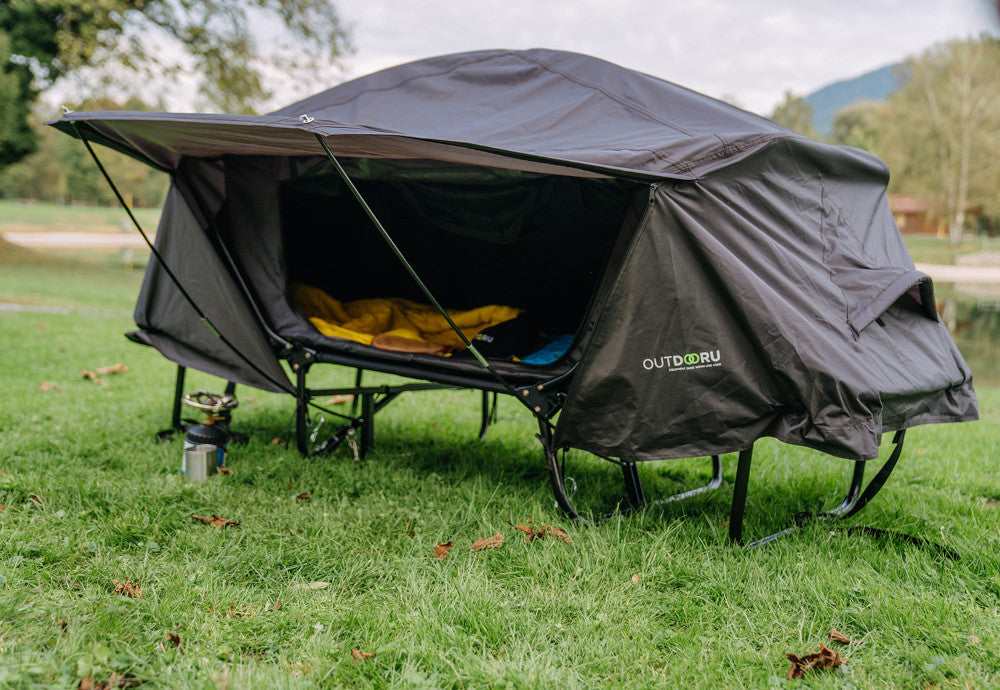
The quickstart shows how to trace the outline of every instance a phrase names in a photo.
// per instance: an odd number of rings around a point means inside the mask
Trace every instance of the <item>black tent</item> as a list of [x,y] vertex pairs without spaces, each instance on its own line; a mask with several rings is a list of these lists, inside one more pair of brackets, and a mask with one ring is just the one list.
[[[760,117],[662,80],[583,55],[548,50],[494,51],[435,57],[370,74],[264,116],[72,111],[51,124],[67,133],[117,149],[170,173],[172,182],[155,243],[162,261],[151,261],[134,315],[142,338],[174,362],[248,385],[297,396],[301,447],[314,395],[304,381],[311,364],[326,362],[406,375],[431,383],[513,394],[536,413],[559,501],[571,511],[555,458],[559,448],[580,448],[622,464],[632,501],[643,499],[634,471],[636,461],[715,455],[717,486],[722,453],[742,451],[735,506],[745,488],[753,441],[765,435],[860,462],[877,456],[880,436],[919,424],[973,420],[978,414],[970,372],[937,315],[930,278],[916,271],[887,207],[887,166],[867,152],[815,142]],[[496,303],[519,309],[518,338],[565,334],[571,343],[551,364],[527,364],[510,351],[487,357],[400,352],[323,334],[292,295],[302,283],[343,301],[396,297],[462,311]],[[391,395],[359,387],[367,404],[354,424],[363,428]],[[857,470],[844,515],[866,503],[885,477],[862,494]],[[280,362],[288,358],[299,380],[293,386]],[[380,220],[396,248],[375,231]],[[425,283],[422,290],[395,251]]]

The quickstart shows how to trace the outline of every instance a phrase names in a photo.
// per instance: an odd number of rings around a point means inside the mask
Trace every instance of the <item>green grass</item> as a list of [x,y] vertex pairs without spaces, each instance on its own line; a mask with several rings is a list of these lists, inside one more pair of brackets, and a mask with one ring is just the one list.
[[[127,219],[119,207],[77,205],[63,206],[45,202],[23,202],[18,200],[0,199],[0,232],[11,229],[6,226],[37,226],[38,230],[51,229],[57,226],[70,227],[80,230],[105,230],[111,228],[119,228]],[[134,210],[141,223],[150,230],[155,230],[160,213],[160,208],[149,209],[143,208]],[[30,228],[18,227],[25,230]]]
[[[307,460],[271,440],[288,437],[291,399],[241,388],[235,427],[252,434],[249,444],[231,448],[232,474],[193,485],[179,476],[180,442],[156,444],[151,435],[167,424],[174,369],[157,352],[124,341],[137,279],[132,271],[104,277],[68,263],[0,264],[0,278],[21,270],[0,292],[23,290],[48,304],[67,303],[111,313],[107,315],[0,312],[0,505],[0,676],[0,687],[76,687],[81,678],[129,674],[150,687],[636,687],[767,687],[781,684],[789,665],[784,654],[815,651],[833,627],[864,643],[840,650],[849,664],[794,683],[806,687],[996,687],[1000,674],[1000,388],[981,388],[981,422],[922,427],[910,431],[904,459],[884,490],[861,515],[842,524],[814,524],[755,552],[728,546],[725,536],[731,484],[712,494],[588,527],[567,521],[554,507],[530,417],[507,399],[485,444],[475,441],[478,395],[463,391],[411,394],[380,413],[376,450],[360,464],[343,451],[322,460]],[[792,513],[835,504],[849,465],[812,452],[764,440],[757,445],[746,529],[757,535],[783,528]],[[707,462],[675,461],[642,467],[648,486],[671,492],[704,476]],[[858,524],[900,531],[959,552],[956,562],[934,550],[848,532]],[[528,543],[508,523],[529,520],[567,528],[574,544],[545,539]],[[132,367],[102,387],[81,378],[78,371],[121,361]],[[223,531],[194,521],[189,515],[222,515],[241,524]],[[113,580],[127,578],[143,587],[141,600],[115,595]],[[470,552],[472,540],[498,533],[506,538],[501,549]],[[187,387],[220,390],[218,379],[193,374]],[[326,367],[329,383],[348,383],[353,373]],[[447,560],[433,559],[434,544],[455,543]],[[377,654],[373,660],[352,661],[352,648]],[[46,380],[57,388],[36,390]]]
[[923,235],[903,235],[903,239],[912,258],[915,263],[926,263],[944,265],[954,264],[956,257],[961,255],[986,251],[1000,251],[1000,238],[970,237],[965,239],[957,245],[952,246],[948,237],[942,237]]

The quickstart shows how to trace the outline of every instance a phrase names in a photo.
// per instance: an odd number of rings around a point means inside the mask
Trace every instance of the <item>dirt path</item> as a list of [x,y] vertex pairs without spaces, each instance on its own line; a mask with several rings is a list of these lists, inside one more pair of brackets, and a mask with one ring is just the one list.
[[58,231],[51,232],[7,232],[3,234],[4,239],[11,243],[30,248],[67,249],[98,248],[123,248],[138,249],[146,247],[145,243],[137,233],[105,233]]

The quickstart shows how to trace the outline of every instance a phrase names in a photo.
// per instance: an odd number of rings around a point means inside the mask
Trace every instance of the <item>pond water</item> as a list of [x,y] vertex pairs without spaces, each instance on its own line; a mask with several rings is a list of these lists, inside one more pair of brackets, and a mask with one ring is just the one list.
[[1000,386],[1000,285],[974,285],[935,283],[939,312],[971,369],[977,385]]

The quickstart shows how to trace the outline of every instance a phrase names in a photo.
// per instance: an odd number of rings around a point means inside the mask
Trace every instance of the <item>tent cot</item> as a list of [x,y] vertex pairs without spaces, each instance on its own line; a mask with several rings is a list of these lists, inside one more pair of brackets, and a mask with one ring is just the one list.
[[[557,500],[573,515],[559,450],[576,448],[620,464],[631,504],[645,501],[636,462],[710,455],[713,475],[705,490],[722,485],[722,453],[739,452],[730,534],[740,540],[753,442],[766,435],[856,461],[847,497],[833,513],[847,517],[872,499],[899,458],[904,430],[917,424],[974,420],[978,411],[970,372],[936,313],[931,279],[915,270],[887,207],[885,164],[866,152],[814,142],[764,119],[664,81],[579,54],[535,50],[474,52],[422,60],[358,78],[266,116],[109,112],[69,113],[51,124],[88,142],[106,144],[170,173],[172,182],[135,314],[139,338],[179,365],[178,395],[188,366],[240,383],[296,396],[299,450],[325,452],[358,427],[367,448],[375,414],[402,392],[457,385],[483,391],[485,432],[488,394],[511,393],[535,414]],[[498,350],[481,359],[475,347],[447,356],[389,350],[322,334],[293,295],[301,283],[343,301],[396,297],[460,310],[502,304],[519,310],[519,317],[497,327]],[[355,366],[362,410],[316,448],[310,442],[310,405],[328,390],[309,389],[306,374],[316,362]],[[543,336],[564,336],[572,344],[550,364],[530,364],[519,359],[544,342]],[[877,456],[880,437],[895,431],[898,445],[868,487],[862,487],[864,462]],[[363,387],[361,370],[402,374],[423,382],[387,387]],[[288,359],[296,382],[292,383],[279,362]]]

